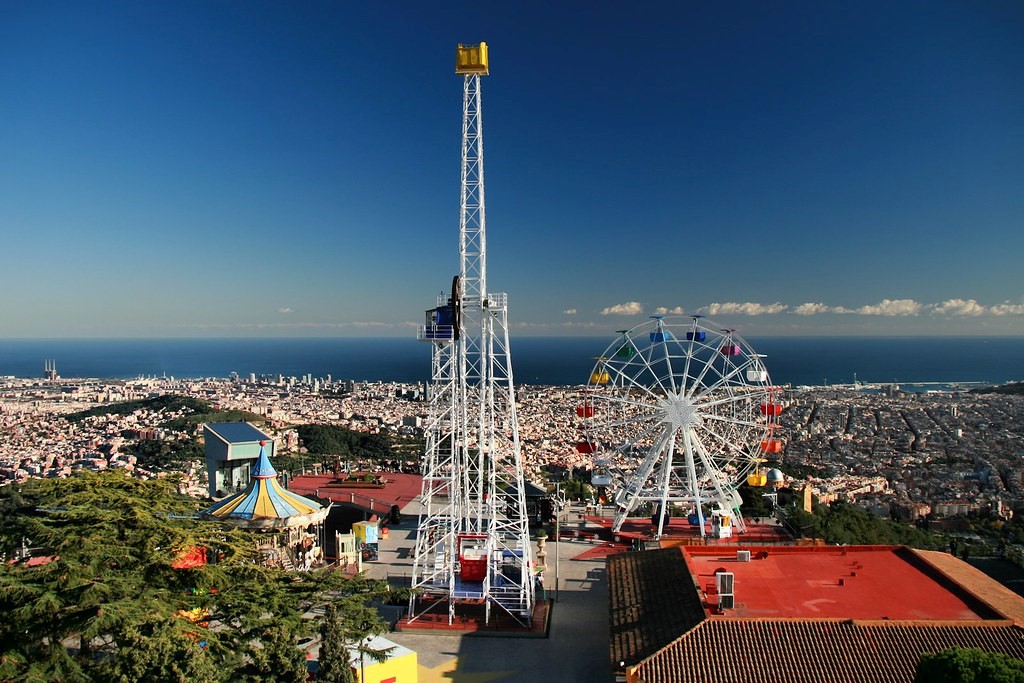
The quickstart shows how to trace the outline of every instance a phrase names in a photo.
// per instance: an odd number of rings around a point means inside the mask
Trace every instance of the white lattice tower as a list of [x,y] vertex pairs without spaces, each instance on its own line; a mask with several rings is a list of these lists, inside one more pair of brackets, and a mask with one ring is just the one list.
[[[410,621],[432,611],[447,609],[450,624],[460,602],[484,602],[487,622],[495,605],[526,626],[530,624],[534,602],[531,550],[525,500],[525,490],[507,324],[507,296],[486,291],[486,228],[481,97],[481,76],[487,75],[487,45],[468,47],[458,46],[456,72],[464,75],[462,156],[459,246],[460,273],[453,284],[450,298],[442,295],[418,338],[433,343],[431,401],[423,469],[422,504],[413,569]],[[486,570],[479,580],[469,580],[467,549],[472,545],[474,556],[486,559]]]

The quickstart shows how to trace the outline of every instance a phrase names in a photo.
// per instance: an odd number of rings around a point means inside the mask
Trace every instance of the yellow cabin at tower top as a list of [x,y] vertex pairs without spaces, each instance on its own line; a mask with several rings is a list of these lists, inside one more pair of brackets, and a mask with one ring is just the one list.
[[459,44],[457,48],[456,74],[474,74],[487,75],[489,72],[488,53],[488,46],[484,41],[477,45],[467,45]]

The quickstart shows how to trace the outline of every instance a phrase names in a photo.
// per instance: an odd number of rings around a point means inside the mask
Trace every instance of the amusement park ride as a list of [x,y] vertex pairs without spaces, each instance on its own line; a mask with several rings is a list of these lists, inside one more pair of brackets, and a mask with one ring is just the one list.
[[672,505],[682,505],[690,521],[705,537],[705,508],[711,512],[711,534],[722,539],[745,530],[737,487],[745,479],[751,486],[765,486],[769,478],[760,468],[765,455],[782,452],[782,442],[773,436],[782,407],[777,398],[778,388],[772,386],[762,358],[734,330],[724,329],[699,316],[671,319],[657,317],[623,332],[595,362],[583,403],[576,410],[583,436],[577,445],[578,452],[594,456],[593,484],[609,491],[616,509],[612,530],[618,532],[627,518],[638,513],[641,506],[650,506],[656,526],[655,539],[666,532],[666,518]]
[[488,74],[488,49],[485,42],[475,46],[457,46],[456,73],[464,76],[460,226],[459,231],[459,274],[454,278],[450,295],[438,297],[437,307],[427,311],[427,322],[418,332],[418,339],[432,345],[431,393],[421,495],[423,509],[418,522],[408,619],[410,623],[429,615],[453,623],[459,605],[483,606],[485,622],[489,623],[496,608],[526,627],[531,623],[534,605],[531,551],[507,322],[507,294],[488,292],[486,278],[486,238],[481,78]]

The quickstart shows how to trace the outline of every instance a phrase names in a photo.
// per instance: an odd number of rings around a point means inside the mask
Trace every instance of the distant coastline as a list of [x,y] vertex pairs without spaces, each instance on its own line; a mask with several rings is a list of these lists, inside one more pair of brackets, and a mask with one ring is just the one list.
[[[430,378],[430,345],[408,338],[285,338],[0,340],[0,376],[43,377],[44,360],[53,359],[62,377],[133,379],[141,376],[228,377],[231,373],[269,375],[327,377],[365,381],[424,382]],[[767,366],[774,383],[817,386],[858,382],[911,384],[925,382],[1003,384],[1024,379],[1024,337],[747,337],[756,351],[765,354]],[[517,384],[574,385],[586,382],[595,358],[616,340],[613,334],[602,337],[521,337],[512,339],[513,371]]]

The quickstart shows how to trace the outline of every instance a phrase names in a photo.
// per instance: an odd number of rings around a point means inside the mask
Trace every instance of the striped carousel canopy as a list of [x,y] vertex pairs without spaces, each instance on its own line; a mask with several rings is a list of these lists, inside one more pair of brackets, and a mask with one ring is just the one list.
[[246,489],[217,503],[203,513],[208,516],[249,528],[284,528],[304,526],[322,521],[326,516],[330,506],[325,507],[318,502],[293,493],[282,487],[277,479],[277,473],[265,451],[265,442],[261,441],[259,456],[250,471],[250,483]]

